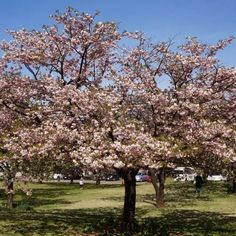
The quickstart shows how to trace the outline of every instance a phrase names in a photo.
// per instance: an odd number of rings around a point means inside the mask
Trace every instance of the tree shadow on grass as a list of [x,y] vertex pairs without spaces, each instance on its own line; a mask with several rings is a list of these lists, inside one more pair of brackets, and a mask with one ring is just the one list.
[[120,222],[121,209],[101,208],[95,209],[61,210],[54,211],[28,212],[0,211],[0,222],[4,221],[7,224],[0,228],[4,230],[1,235],[8,235],[9,231],[12,235],[23,235],[27,236],[38,235],[111,235],[137,235],[148,236],[163,235],[161,236],[170,235],[234,235],[236,228],[236,216],[229,216],[213,212],[204,212],[188,210],[172,211],[165,211],[160,217],[146,218],[142,219],[141,217],[147,213],[147,209],[142,209],[137,212],[137,222],[135,230],[133,233],[128,232],[123,234],[120,231]]
[[[199,204],[199,201],[209,201],[211,200],[209,196],[205,195],[203,196],[197,197],[195,193],[194,192],[192,193],[182,193],[182,195],[177,195],[179,194],[174,195],[168,194],[165,195],[165,203],[166,207],[171,208],[175,208],[188,207],[188,206],[192,207]],[[139,197],[140,201],[144,202],[149,203],[152,205],[156,205],[156,198],[155,194],[146,194],[144,195]]]
[[[30,196],[26,196],[26,194],[22,191],[17,191],[16,197],[14,197],[13,203],[13,207],[15,208],[19,208],[29,210],[35,209],[33,208],[37,207],[51,205],[70,204],[71,202],[67,200],[60,198],[60,197],[65,195],[67,194],[66,189],[61,188],[59,189],[53,189],[53,188],[45,190],[45,189],[36,188],[34,189],[33,190],[33,194]],[[2,191],[0,195],[1,199],[2,199],[3,205],[6,204],[6,197],[7,199],[6,193]],[[45,191],[47,192],[45,196]]]
[[[228,183],[224,182],[220,182],[208,181],[207,183],[203,184],[203,194],[206,194],[210,196],[219,197],[226,197],[228,192]],[[186,194],[190,194],[190,195],[195,192],[195,185],[191,182],[175,182],[167,185],[167,189],[171,192],[169,193],[181,195],[183,194],[186,195]]]
[[33,210],[34,208],[43,206],[44,208],[47,205],[65,205],[71,204],[71,202],[63,199],[40,199],[35,197],[31,197],[29,198],[25,198],[21,200],[15,201],[14,203],[14,207],[17,208],[29,210]]
[[[197,205],[199,201],[208,201],[212,200],[211,197],[206,194],[203,195],[199,197],[198,198],[193,188],[188,187],[190,186],[186,186],[176,187],[175,185],[175,189],[169,188],[167,188],[167,193],[165,194],[165,198],[166,206],[171,207],[176,207],[180,208],[181,207],[192,206]],[[148,203],[152,205],[156,205],[156,197],[154,193],[152,194],[137,194],[136,197],[136,202],[144,202]],[[124,196],[111,196],[103,198],[103,200],[122,202],[124,201]]]
[[[106,184],[101,184],[97,185],[94,183],[84,183],[84,188],[87,189],[94,189],[115,188],[119,188],[124,185],[117,183],[113,184],[111,180],[111,182],[107,182]],[[79,184],[80,183],[76,182],[72,184],[63,182],[51,182],[47,183],[48,186],[57,188],[61,189],[65,188],[67,189],[71,189],[72,187],[77,188],[79,188]]]
[[[44,185],[41,186],[40,184],[34,186],[32,196],[28,197],[26,195],[23,191],[20,190],[16,191],[16,194],[14,198],[14,202],[13,204],[14,208],[18,208],[22,209],[31,210],[38,207],[45,207],[51,205],[63,205],[73,203],[69,201],[71,200],[66,200],[60,197],[63,197],[61,196],[75,195],[79,193],[79,184],[75,183],[74,184],[64,183],[47,183],[48,188],[43,187]],[[113,188],[120,188],[121,185],[115,185],[109,184],[94,186],[94,184],[88,184],[84,185],[84,190],[92,189],[90,190]],[[0,192],[0,199],[2,203],[2,205],[6,205],[6,195],[5,193],[2,189]],[[122,200],[123,202],[123,196],[122,198],[121,202]],[[79,201],[78,199],[77,202]]]
[[221,214],[214,212],[205,212],[189,210],[180,210],[176,211],[172,211],[164,214],[160,217],[150,218],[146,218],[141,225],[140,232],[147,232],[151,235],[211,235],[220,235],[218,236],[227,235],[234,235],[236,228],[236,216],[229,216]]
[[96,209],[97,210],[85,209],[79,210],[62,210],[50,211],[32,212],[16,211],[18,212],[10,211],[0,212],[0,221],[7,221],[7,223],[4,227],[4,235],[11,231],[11,235],[24,235],[29,236],[34,235],[84,235],[91,234],[96,232],[100,235],[113,235],[120,227],[111,229],[114,225],[118,225],[119,220],[118,213],[117,215],[118,210]]
[[[197,205],[200,201],[211,201],[215,198],[220,197],[220,198],[224,198],[228,196],[227,192],[227,188],[226,188],[224,183],[210,183],[204,186],[203,189],[202,193],[200,197],[197,196],[195,190],[195,186],[190,182],[176,182],[174,183],[168,184],[166,188],[165,201],[167,205],[168,206],[173,208],[174,207],[178,207],[178,208]],[[144,198],[143,199],[143,201],[153,204],[155,204],[155,194],[146,194],[140,197]]]

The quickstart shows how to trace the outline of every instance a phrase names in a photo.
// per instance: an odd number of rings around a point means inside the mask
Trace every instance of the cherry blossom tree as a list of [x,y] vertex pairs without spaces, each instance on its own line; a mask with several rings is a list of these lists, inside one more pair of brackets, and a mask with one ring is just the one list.
[[[119,33],[116,24],[112,22],[95,22],[96,15],[89,15],[69,8],[64,14],[57,13],[51,17],[56,21],[54,26],[44,26],[41,31],[23,29],[18,31],[10,31],[13,41],[0,43],[4,54],[0,62],[1,78],[1,118],[6,124],[2,126],[1,146],[5,153],[5,161],[18,161],[19,165],[30,173],[30,163],[44,162],[53,163],[66,163],[67,160],[82,168],[87,168],[97,170],[105,168],[115,169],[124,179],[125,193],[123,217],[124,225],[132,228],[134,224],[136,196],[135,175],[141,167],[158,168],[160,172],[159,179],[159,202],[163,204],[164,190],[164,170],[166,166],[178,163],[189,163],[193,166],[198,166],[206,158],[209,162],[230,161],[235,154],[235,69],[220,65],[215,54],[231,42],[232,38],[220,41],[215,45],[211,46],[199,43],[196,38],[189,38],[186,43],[173,51],[171,42],[166,42],[154,44],[147,40],[142,33]],[[121,42],[124,36],[133,41],[132,47],[124,47]],[[168,88],[162,90],[160,83],[166,80],[171,84]]]
[[[215,45],[207,45],[199,43],[196,38],[189,38],[186,43],[182,45],[177,50],[171,51],[171,41],[166,43],[152,44],[145,39],[142,34],[137,34],[137,38],[139,42],[138,46],[128,52],[124,60],[122,74],[121,78],[119,82],[121,88],[128,88],[121,91],[135,96],[136,103],[133,103],[133,117],[143,122],[145,131],[149,132],[154,139],[163,140],[170,143],[173,149],[179,153],[173,156],[173,151],[169,151],[161,158],[150,157],[161,169],[169,163],[191,163],[192,166],[199,167],[199,163],[203,164],[203,159],[212,164],[214,169],[220,163],[231,161],[235,153],[235,69],[222,66],[216,58],[216,54],[219,50],[223,49],[232,41],[232,37],[220,41]],[[160,88],[159,83],[168,78],[170,86],[164,90]],[[163,183],[164,179],[161,171],[159,178],[161,188],[159,190],[164,190]],[[163,204],[163,197],[159,199]],[[165,195],[159,191],[159,194]]]
[[[95,22],[94,17],[98,14],[92,15],[78,12],[69,7],[65,14],[57,13],[51,17],[55,20],[55,25],[51,27],[45,25],[41,31],[23,29],[18,31],[9,31],[13,39],[9,42],[1,41],[1,48],[4,54],[0,62],[1,78],[1,125],[1,148],[4,154],[1,161],[4,165],[10,161],[24,163],[40,162],[52,157],[59,161],[77,155],[76,150],[81,139],[80,134],[80,126],[88,121],[87,113],[82,112],[90,103],[89,99],[85,101],[87,88],[98,85],[112,73],[112,66],[114,59],[114,50],[116,43],[120,38],[116,25],[112,22]],[[81,106],[77,106],[81,101]]]
[[[32,103],[29,99],[34,99],[37,95],[34,84],[30,82],[29,78],[23,76],[22,77],[18,66],[11,66],[9,67],[5,61],[1,59],[0,64],[0,77],[1,83],[0,88],[1,92],[0,99],[1,106],[0,118],[1,122],[0,151],[1,155],[0,162],[0,167],[3,172],[4,176],[5,183],[7,196],[7,205],[10,209],[12,207],[13,193],[14,195],[13,185],[13,181],[15,178],[17,172],[21,171],[22,165],[22,158],[10,152],[6,144],[11,145],[17,137],[16,132],[18,130],[33,124],[36,122],[36,117],[32,117],[28,120],[27,111],[31,107]],[[21,154],[23,151],[21,149]]]

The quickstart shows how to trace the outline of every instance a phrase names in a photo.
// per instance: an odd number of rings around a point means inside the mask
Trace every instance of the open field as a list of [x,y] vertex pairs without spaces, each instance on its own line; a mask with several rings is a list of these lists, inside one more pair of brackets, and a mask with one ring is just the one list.
[[[58,183],[49,183],[45,184],[31,184],[30,186],[33,190],[33,194],[30,198],[18,191],[15,197],[15,208],[7,211],[4,207],[4,195],[2,190],[0,194],[0,235],[15,235],[13,236],[24,235],[31,236],[40,235],[123,235],[119,233],[120,217],[122,213],[123,199],[124,191],[123,186],[117,184],[95,186],[94,184],[86,184],[83,189],[80,189],[78,184]],[[166,187],[166,207],[162,209],[156,209],[153,204],[154,191],[152,185],[148,183],[137,184],[137,225],[135,235],[217,235],[221,236],[228,235],[236,235],[236,195],[228,194],[225,183],[210,183],[204,189],[202,196],[198,198],[195,195],[193,183],[175,183],[169,180]]]

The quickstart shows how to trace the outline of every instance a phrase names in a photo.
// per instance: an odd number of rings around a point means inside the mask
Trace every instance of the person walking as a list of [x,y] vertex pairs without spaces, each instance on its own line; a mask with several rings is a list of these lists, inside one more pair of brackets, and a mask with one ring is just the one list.
[[83,177],[81,175],[81,178],[79,180],[79,184],[81,189],[83,189],[84,183]]
[[202,190],[203,180],[200,174],[198,173],[196,177],[195,175],[195,185],[196,191],[198,198],[200,195]]

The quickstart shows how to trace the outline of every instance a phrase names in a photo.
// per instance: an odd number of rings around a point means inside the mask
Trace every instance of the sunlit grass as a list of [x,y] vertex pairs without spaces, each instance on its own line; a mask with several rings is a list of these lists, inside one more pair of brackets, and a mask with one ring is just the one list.
[[[124,187],[121,185],[103,185],[97,186],[93,184],[86,184],[82,190],[78,184],[60,183],[37,184],[29,184],[28,188],[32,188],[33,195],[28,197],[19,190],[14,199],[14,209],[10,210],[4,209],[5,197],[2,190],[0,196],[0,204],[1,208],[0,215],[0,235],[91,235],[120,235],[120,230],[119,225],[122,212],[124,193]],[[153,205],[154,201],[154,190],[151,183],[137,184],[137,209],[136,213],[137,225],[135,235],[234,235],[234,230],[236,230],[236,196],[227,192],[227,187],[225,183],[210,183],[204,187],[201,197],[196,197],[193,183],[176,183],[168,180],[166,188],[166,208],[158,209]]]

